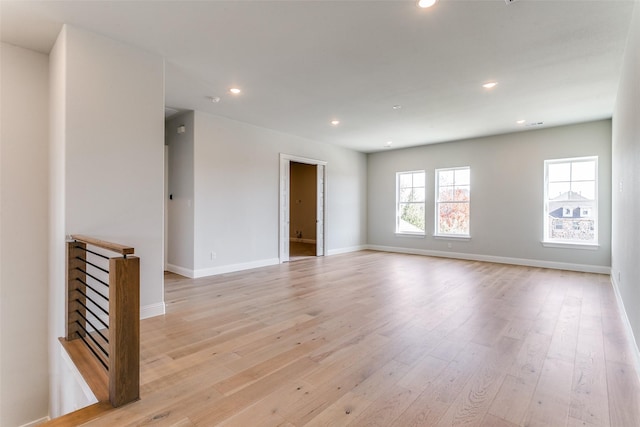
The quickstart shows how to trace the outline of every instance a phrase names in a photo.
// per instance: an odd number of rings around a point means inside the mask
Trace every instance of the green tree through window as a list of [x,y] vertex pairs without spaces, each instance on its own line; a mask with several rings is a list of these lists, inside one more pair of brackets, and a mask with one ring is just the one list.
[[417,234],[424,234],[425,230],[425,171],[414,171],[412,172],[401,172],[397,173],[397,199],[396,222],[396,232],[400,233]]

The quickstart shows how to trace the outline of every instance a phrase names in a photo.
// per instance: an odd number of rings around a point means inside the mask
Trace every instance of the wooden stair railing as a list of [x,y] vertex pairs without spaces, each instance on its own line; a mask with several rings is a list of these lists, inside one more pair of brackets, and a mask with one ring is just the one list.
[[[77,359],[84,359],[85,373],[79,363],[74,361],[86,380],[89,375],[88,385],[99,382],[100,378],[106,378],[108,384],[97,387],[99,393],[94,392],[99,400],[105,396],[99,389],[108,389],[108,400],[114,408],[139,399],[140,318],[139,273],[139,257],[133,256],[134,248],[129,247],[81,235],[71,235],[71,241],[67,241],[67,324],[65,348],[86,353]],[[91,358],[96,359],[99,363],[86,363]],[[102,370],[102,372],[86,372],[87,367],[92,370]],[[117,254],[117,256],[107,256],[105,251]],[[82,344],[74,344],[78,340],[82,340]],[[69,353],[73,361],[74,357],[71,350]]]

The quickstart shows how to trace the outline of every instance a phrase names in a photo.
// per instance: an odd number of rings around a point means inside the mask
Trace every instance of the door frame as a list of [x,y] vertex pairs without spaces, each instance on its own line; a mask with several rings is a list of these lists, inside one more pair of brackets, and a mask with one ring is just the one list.
[[[279,263],[289,262],[289,232],[290,194],[290,176],[289,169],[291,161],[295,162],[319,166],[323,166],[323,173],[322,200],[320,200],[319,193],[316,191],[316,200],[322,202],[322,242],[323,254],[327,255],[327,237],[326,239],[327,221],[327,162],[325,161],[292,155],[280,152],[279,204]],[[318,241],[318,235],[315,240]]]

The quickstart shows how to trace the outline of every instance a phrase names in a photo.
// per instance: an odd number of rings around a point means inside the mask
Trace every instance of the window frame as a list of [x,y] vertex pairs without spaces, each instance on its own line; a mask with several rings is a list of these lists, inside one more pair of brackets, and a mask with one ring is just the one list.
[[[395,215],[395,234],[401,236],[405,236],[424,237],[426,234],[426,198],[427,200],[426,189],[427,179],[426,170],[411,170],[409,171],[402,171],[396,172],[396,192]],[[409,202],[415,204],[422,204],[424,215],[425,230],[419,232],[405,231],[401,231],[400,228],[401,211],[400,207],[401,203],[405,204],[406,202],[401,202],[400,197],[401,189],[400,184],[402,175],[416,174],[421,173],[424,175],[424,187],[403,187],[404,188],[424,188],[424,198],[422,202]],[[412,178],[412,183],[413,185],[413,176]]]
[[[565,248],[598,249],[599,245],[599,157],[596,155],[592,156],[585,156],[555,159],[548,159],[544,161],[543,217],[542,243],[544,247]],[[590,202],[592,210],[592,217],[594,222],[593,229],[594,239],[591,241],[551,238],[549,234],[549,229],[550,225],[549,220],[550,206],[549,193],[549,165],[568,163],[570,164],[570,174],[569,181],[557,181],[559,182],[569,182],[569,191],[572,191],[572,184],[575,182],[594,182],[594,199]],[[573,180],[573,163],[591,162],[593,160],[595,169],[594,180]],[[582,205],[571,209],[583,209]]]
[[[471,166],[459,166],[457,167],[451,167],[435,169],[435,190],[434,203],[435,207],[434,216],[434,237],[437,238],[464,239],[471,239],[471,217],[470,213],[471,191]],[[449,171],[455,171],[458,170],[469,170],[469,189],[468,200],[464,201],[457,200],[445,201],[440,201],[440,172]],[[468,229],[466,234],[456,233],[443,233],[439,232],[440,228],[439,223],[440,218],[439,213],[439,208],[441,203],[468,203],[468,216],[467,220],[468,224]],[[451,186],[455,188],[455,179]]]

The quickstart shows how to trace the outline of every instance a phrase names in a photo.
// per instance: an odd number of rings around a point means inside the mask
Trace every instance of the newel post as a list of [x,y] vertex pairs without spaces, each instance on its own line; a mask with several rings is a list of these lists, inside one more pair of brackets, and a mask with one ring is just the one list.
[[139,375],[140,331],[139,323],[140,315],[139,266],[139,258],[134,256],[118,257],[109,260],[109,298],[110,302],[109,321],[111,336],[109,343],[109,393],[111,404],[116,407],[139,399]]

